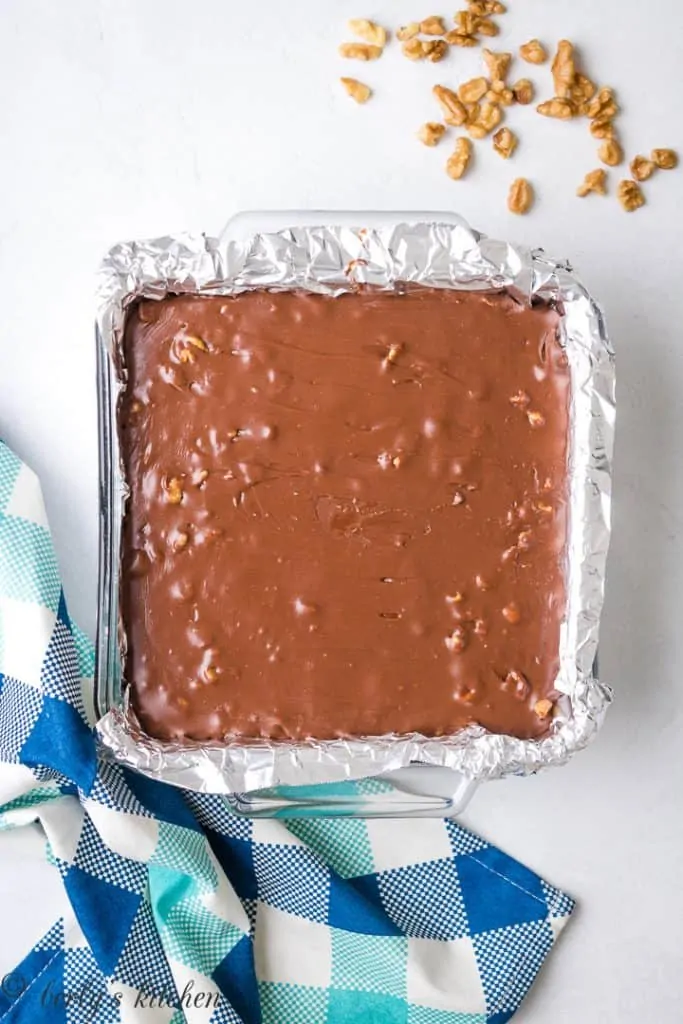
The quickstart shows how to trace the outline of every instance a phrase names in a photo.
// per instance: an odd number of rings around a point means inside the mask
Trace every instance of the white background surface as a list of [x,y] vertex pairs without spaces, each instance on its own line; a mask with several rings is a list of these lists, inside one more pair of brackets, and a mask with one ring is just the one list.
[[[579,909],[519,1017],[520,1024],[673,1024],[682,1018],[683,889],[679,865],[683,862],[681,666],[683,383],[681,248],[683,173],[660,173],[646,185],[648,207],[628,217],[612,198],[574,199],[575,186],[598,161],[586,125],[551,122],[522,107],[510,111],[509,122],[522,138],[518,155],[506,164],[481,142],[472,174],[454,183],[442,171],[451,142],[429,151],[413,138],[419,124],[439,115],[429,91],[433,83],[455,84],[476,73],[479,50],[456,50],[442,65],[412,65],[395,45],[374,65],[349,64],[335,55],[348,16],[376,16],[391,26],[438,11],[404,0],[370,4],[305,0],[243,4],[203,0],[189,6],[176,0],[0,0],[0,435],[41,475],[71,611],[92,635],[95,618],[97,484],[92,272],[112,242],[187,228],[217,232],[231,213],[250,208],[457,209],[487,233],[535,244],[572,260],[604,306],[618,354],[619,406],[615,523],[601,655],[602,675],[616,687],[616,701],[598,742],[566,768],[536,778],[489,785],[478,795],[465,821],[578,898]],[[682,147],[683,9],[675,0],[510,0],[499,48],[512,48],[534,35],[550,43],[565,35],[582,47],[587,73],[617,88],[625,112],[619,127],[629,155],[658,146]],[[42,841],[29,832],[0,836],[0,975],[16,963],[60,911],[60,886],[51,869],[40,864]],[[538,203],[526,219],[510,216],[504,203],[510,180],[525,173],[537,187]],[[340,74],[354,74],[376,88],[375,98],[362,109],[346,98],[336,80]],[[550,96],[549,71],[516,63],[515,76],[528,73]],[[612,193],[620,174],[609,173]]]

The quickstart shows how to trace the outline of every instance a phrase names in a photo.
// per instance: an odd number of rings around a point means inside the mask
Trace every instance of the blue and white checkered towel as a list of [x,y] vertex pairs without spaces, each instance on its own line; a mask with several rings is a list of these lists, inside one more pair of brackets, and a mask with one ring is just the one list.
[[153,1024],[460,1024],[502,1024],[512,1017],[573,909],[572,900],[514,860],[451,821],[330,820],[250,821],[233,816],[220,797],[185,793],[98,760],[92,729],[91,697],[93,657],[91,645],[69,620],[37,478],[0,442],[0,763],[0,830],[39,821],[47,836],[47,855],[61,875],[74,915],[55,924],[17,969],[0,979],[0,1022],[40,1024]]

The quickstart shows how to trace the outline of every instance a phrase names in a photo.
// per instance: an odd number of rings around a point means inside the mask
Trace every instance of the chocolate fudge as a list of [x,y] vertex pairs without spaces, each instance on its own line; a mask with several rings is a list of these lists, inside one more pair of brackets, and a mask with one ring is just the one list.
[[143,728],[157,738],[306,740],[416,733],[437,737],[454,733],[470,723],[522,738],[542,736],[551,722],[565,595],[570,377],[566,356],[558,340],[559,314],[546,304],[525,305],[510,294],[400,287],[393,291],[364,289],[334,297],[297,292],[249,292],[230,297],[175,296],[138,302],[128,314],[123,349],[125,385],[118,411],[121,453],[129,492],[122,541],[121,606],[126,643],[125,674]]

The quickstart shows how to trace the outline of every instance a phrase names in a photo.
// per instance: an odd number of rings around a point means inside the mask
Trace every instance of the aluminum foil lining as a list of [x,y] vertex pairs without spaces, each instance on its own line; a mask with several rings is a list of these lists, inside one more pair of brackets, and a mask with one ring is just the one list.
[[[106,405],[104,431],[111,479],[102,481],[110,504],[103,509],[104,559],[101,576],[96,695],[104,713],[96,728],[107,755],[148,775],[197,791],[231,793],[281,785],[315,784],[375,775],[416,762],[451,768],[478,779],[530,773],[546,766],[562,764],[594,736],[604,717],[612,692],[594,676],[610,528],[611,466],[615,414],[613,354],[601,310],[566,262],[554,260],[539,249],[529,250],[484,237],[456,219],[455,223],[398,223],[379,229],[326,226],[297,228],[255,236],[247,242],[187,235],[116,245],[104,260],[99,280],[97,324],[103,348],[100,400]],[[558,303],[563,339],[570,365],[572,386],[569,456],[570,489],[566,616],[561,631],[560,669],[555,687],[561,694],[550,734],[539,742],[522,740],[472,727],[446,738],[389,735],[345,741],[216,743],[162,742],[144,735],[122,686],[118,606],[119,532],[126,496],[119,460],[115,419],[116,398],[126,380],[119,354],[126,308],[136,297],[161,298],[168,293],[235,294],[248,289],[302,289],[334,296],[361,284],[389,290],[398,282],[412,282],[439,288],[474,289],[510,288],[529,301],[533,296]]]

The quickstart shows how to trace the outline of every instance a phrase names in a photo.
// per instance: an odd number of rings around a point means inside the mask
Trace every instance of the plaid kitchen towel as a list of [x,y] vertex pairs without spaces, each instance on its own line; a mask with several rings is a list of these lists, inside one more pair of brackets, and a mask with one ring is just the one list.
[[572,900],[527,869],[452,821],[330,820],[245,820],[231,814],[222,798],[179,791],[98,759],[92,728],[92,646],[69,620],[37,478],[0,442],[0,830],[39,821],[47,837],[47,856],[60,873],[73,912],[69,920],[59,920],[15,970],[0,978],[0,1020],[5,1024],[106,1024],[110,1022],[234,1024],[499,1024],[511,1019],[572,911]]

